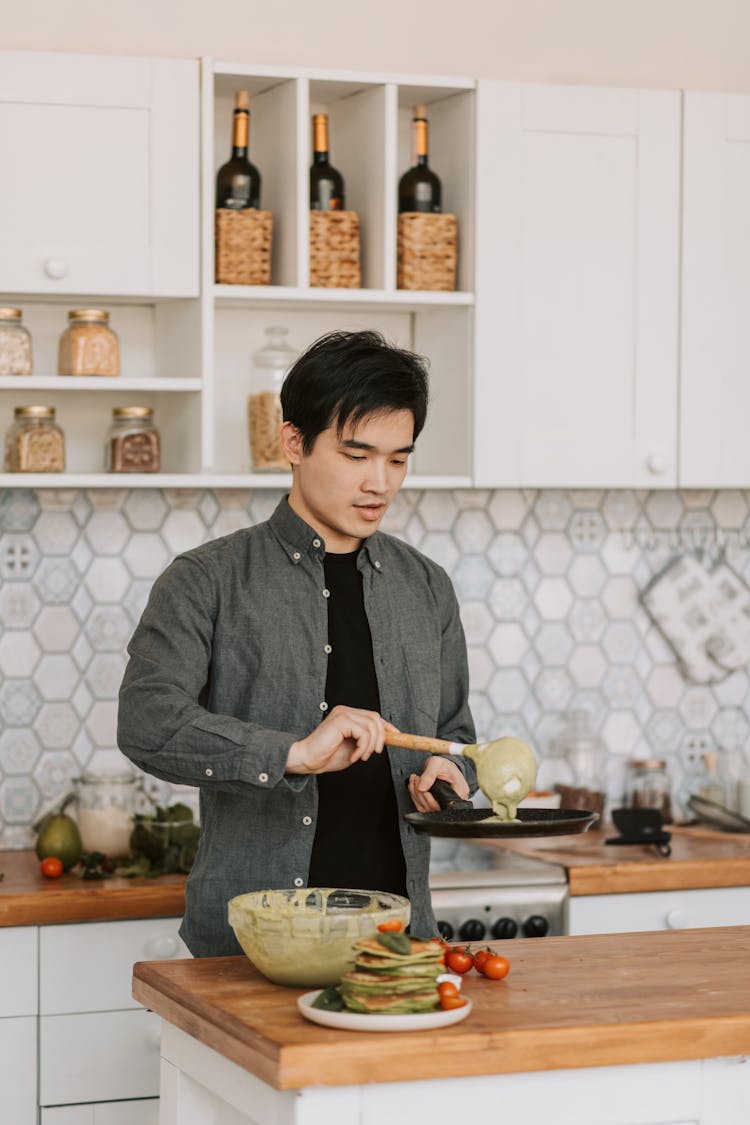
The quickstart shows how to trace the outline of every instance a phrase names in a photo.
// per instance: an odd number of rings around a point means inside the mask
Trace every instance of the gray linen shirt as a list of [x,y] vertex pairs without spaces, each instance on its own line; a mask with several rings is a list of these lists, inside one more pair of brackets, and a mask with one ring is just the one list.
[[[176,558],[154,584],[147,607],[128,647],[130,656],[120,693],[118,739],[122,752],[143,770],[167,781],[199,786],[202,830],[199,851],[187,884],[182,937],[196,957],[241,952],[227,921],[228,899],[251,890],[306,886],[318,808],[316,776],[284,774],[290,744],[307,735],[324,718],[327,663],[327,601],[323,565],[325,545],[321,537],[291,510],[285,497],[268,521],[200,546]],[[469,703],[466,647],[455,594],[445,571],[412,547],[380,531],[366,540],[358,558],[383,716],[403,730],[468,743],[475,739]],[[400,819],[414,934],[437,933],[428,890],[429,840]],[[387,748],[400,814],[414,810],[405,783],[412,772],[421,772],[425,762],[414,751]],[[455,760],[474,789],[477,777],[470,759]]]

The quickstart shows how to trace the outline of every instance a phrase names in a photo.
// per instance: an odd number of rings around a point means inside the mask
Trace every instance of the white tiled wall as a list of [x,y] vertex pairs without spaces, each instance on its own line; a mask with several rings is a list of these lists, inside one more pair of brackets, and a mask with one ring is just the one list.
[[[480,739],[511,732],[527,738],[542,755],[567,709],[584,708],[609,748],[609,796],[619,799],[625,758],[645,753],[668,757],[678,803],[690,789],[702,750],[719,749],[726,772],[737,772],[743,759],[749,763],[750,679],[745,669],[709,687],[686,684],[670,650],[638,602],[643,589],[674,555],[699,548],[710,563],[721,548],[736,571],[750,583],[750,495],[738,492],[635,492],[403,491],[393,505],[385,526],[443,564],[452,576],[461,604],[470,655],[473,709]],[[37,810],[89,764],[105,765],[119,757],[115,747],[116,697],[124,666],[126,642],[143,608],[153,579],[177,552],[267,517],[280,498],[277,492],[105,490],[12,490],[0,494],[0,847],[26,847]]]

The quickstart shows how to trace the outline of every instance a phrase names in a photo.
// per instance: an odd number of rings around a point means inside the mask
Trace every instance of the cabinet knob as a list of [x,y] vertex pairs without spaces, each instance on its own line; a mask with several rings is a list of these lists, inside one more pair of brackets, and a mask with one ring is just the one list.
[[681,929],[686,927],[687,923],[687,917],[684,911],[679,909],[673,909],[668,911],[665,917],[666,926],[670,929]]
[[667,470],[667,459],[661,454],[656,453],[649,456],[647,462],[647,467],[650,473],[654,475],[663,475]]
[[46,260],[44,267],[45,272],[49,278],[56,280],[64,279],[67,276],[69,268],[68,262],[62,258],[53,257]]
[[178,953],[178,943],[176,938],[170,935],[161,935],[147,943],[147,950],[148,956],[154,959],[171,959]]

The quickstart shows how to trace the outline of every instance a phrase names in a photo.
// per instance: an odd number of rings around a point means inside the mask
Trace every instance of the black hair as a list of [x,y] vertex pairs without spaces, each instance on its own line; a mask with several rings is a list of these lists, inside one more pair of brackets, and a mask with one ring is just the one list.
[[417,438],[425,423],[428,403],[428,377],[426,360],[412,352],[390,345],[378,331],[332,331],[315,340],[295,362],[284,379],[280,395],[284,420],[292,423],[301,435],[303,452],[309,455],[319,434],[335,424],[339,438],[348,422],[355,426],[368,415],[405,410],[411,411],[414,419],[413,440]]

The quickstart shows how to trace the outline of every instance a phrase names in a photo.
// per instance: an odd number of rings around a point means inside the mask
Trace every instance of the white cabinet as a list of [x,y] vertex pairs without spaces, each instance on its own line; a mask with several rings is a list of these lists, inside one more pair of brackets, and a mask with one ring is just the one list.
[[118,1102],[48,1108],[41,1110],[40,1125],[159,1125],[159,1102],[155,1099],[137,1099]]
[[9,1125],[36,1125],[37,1117],[37,1022],[35,1016],[12,1018],[0,1018],[0,1089],[2,1093],[0,1120]]
[[0,195],[0,291],[23,293],[191,296],[198,292],[198,63],[190,61],[24,52],[0,53],[0,132],[4,139],[4,166]]
[[569,931],[571,935],[615,933],[744,925],[750,925],[750,887],[731,887],[686,890],[680,891],[584,896],[572,896],[569,906]]
[[673,92],[479,82],[477,118],[477,239],[474,428],[474,483],[479,486],[655,487],[676,484],[680,153],[680,94]]
[[684,203],[682,285],[682,354],[680,483],[685,487],[746,487],[750,479],[750,451],[746,422],[750,412],[750,322],[748,311],[750,276],[750,95],[686,92],[684,116]]

